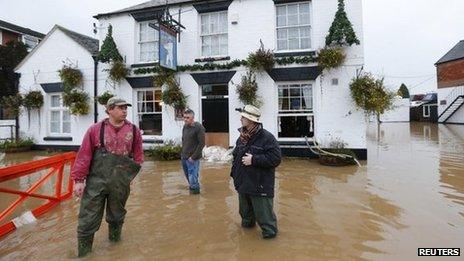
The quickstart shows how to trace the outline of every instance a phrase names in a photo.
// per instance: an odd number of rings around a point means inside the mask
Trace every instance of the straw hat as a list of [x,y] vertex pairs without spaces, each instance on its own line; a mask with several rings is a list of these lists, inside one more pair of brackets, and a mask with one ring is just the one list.
[[261,114],[260,110],[256,107],[252,105],[247,105],[243,108],[235,109],[240,112],[240,115],[254,122],[261,123],[260,119],[261,115]]

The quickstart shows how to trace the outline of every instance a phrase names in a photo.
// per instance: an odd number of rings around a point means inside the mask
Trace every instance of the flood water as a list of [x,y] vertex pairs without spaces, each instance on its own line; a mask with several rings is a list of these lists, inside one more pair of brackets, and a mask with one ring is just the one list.
[[[228,165],[202,163],[201,171],[202,195],[190,195],[178,162],[160,162],[147,159],[140,174],[133,182],[131,194],[127,204],[128,212],[121,243],[113,245],[108,242],[106,222],[97,233],[89,260],[265,260],[406,260],[417,259],[417,247],[464,247],[464,126],[414,123],[388,123],[382,124],[378,139],[376,126],[368,130],[368,161],[361,162],[363,167],[327,167],[319,165],[317,160],[295,159],[285,159],[277,170],[275,208],[278,219],[279,233],[277,238],[270,240],[261,240],[259,228],[244,230],[240,225],[237,195],[230,180]],[[27,225],[0,239],[0,260],[44,259],[61,260],[75,257],[78,204],[74,199],[65,202],[40,218],[35,224]],[[37,152],[13,155],[0,155],[0,166],[37,157]],[[3,207],[6,197],[0,194],[0,202]]]

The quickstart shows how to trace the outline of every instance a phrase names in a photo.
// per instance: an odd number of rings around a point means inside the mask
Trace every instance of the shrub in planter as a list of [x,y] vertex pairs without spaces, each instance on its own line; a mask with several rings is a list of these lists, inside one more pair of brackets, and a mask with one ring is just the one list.
[[112,61],[111,63],[111,67],[109,70],[109,79],[116,83],[122,82],[120,81],[124,79],[128,76],[128,75],[130,71],[126,66],[124,62],[117,60],[119,61]]
[[262,42],[260,47],[256,52],[252,53],[250,53],[247,59],[247,65],[250,70],[255,72],[264,71],[268,72],[273,69],[275,62],[274,53],[270,50],[265,50],[264,46]]
[[7,152],[17,152],[29,150],[34,144],[34,142],[32,138],[29,138],[25,139],[20,139],[16,141],[12,141],[8,140],[1,142],[0,143],[0,151]]
[[346,56],[342,48],[340,47],[325,47],[318,52],[318,63],[322,70],[327,69],[337,68],[343,64],[346,58]]
[[59,75],[64,87],[65,91],[70,90],[77,86],[81,85],[83,81],[83,76],[82,72],[78,69],[70,67],[71,66],[64,65],[62,69],[60,70],[59,71]]
[[151,147],[149,151],[148,150],[148,155],[153,157],[157,160],[162,160],[166,161],[171,160],[179,160],[181,157],[182,146],[178,145],[173,142],[164,143],[166,144]]
[[246,105],[249,104],[253,105],[257,107],[261,107],[262,106],[262,102],[257,95],[258,85],[256,81],[256,77],[253,72],[249,71],[245,74],[247,75],[242,76],[241,83],[236,86],[236,92],[238,95],[241,102]]
[[113,97],[116,96],[108,91],[105,91],[104,93],[99,96],[97,96],[97,99],[98,103],[102,105],[106,105],[108,100]]
[[63,104],[70,109],[70,113],[73,115],[85,115],[89,113],[90,111],[90,107],[88,103],[89,98],[88,94],[82,91],[74,90],[71,91],[63,93]]
[[4,96],[1,101],[1,105],[6,109],[8,110],[11,115],[15,116],[19,116],[21,112],[21,107],[23,104],[23,97],[19,94],[15,94],[17,95]]

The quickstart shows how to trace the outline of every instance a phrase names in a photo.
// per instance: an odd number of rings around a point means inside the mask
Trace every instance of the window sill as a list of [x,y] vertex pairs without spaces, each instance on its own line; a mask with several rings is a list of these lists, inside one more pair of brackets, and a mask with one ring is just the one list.
[[197,62],[212,62],[219,61],[230,60],[230,56],[218,56],[216,57],[210,57],[198,58],[193,61]]
[[157,139],[143,139],[143,141],[142,139],[143,143],[148,144],[163,144],[163,140]]
[[316,55],[316,51],[311,51],[311,50],[309,51],[283,51],[277,52],[273,55],[276,57],[286,57],[303,56],[314,56]]
[[157,62],[150,62],[148,63],[140,63],[132,64],[131,67],[132,68],[150,67],[160,64]]
[[46,141],[71,141],[74,139],[71,137],[66,137],[62,136],[64,137],[54,136],[47,136],[49,137],[44,137],[43,140]]

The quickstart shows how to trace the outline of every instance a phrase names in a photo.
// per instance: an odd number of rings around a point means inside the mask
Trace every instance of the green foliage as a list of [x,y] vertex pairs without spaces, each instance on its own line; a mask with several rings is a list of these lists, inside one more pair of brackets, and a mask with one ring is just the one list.
[[187,104],[187,97],[183,92],[176,80],[175,80],[173,74],[172,76],[165,79],[165,83],[167,84],[167,88],[162,92],[162,99],[165,104],[169,106],[173,107],[177,109],[182,109],[186,108]]
[[29,110],[34,109],[38,109],[42,107],[44,103],[44,97],[41,91],[30,91],[24,95],[23,102],[24,107],[25,107]]
[[162,145],[154,146],[149,149],[147,153],[149,156],[153,157],[157,160],[169,161],[170,160],[179,160],[181,157],[182,146],[178,145],[171,141],[168,142]]
[[108,91],[105,91],[104,93],[99,96],[97,96],[97,99],[98,103],[102,105],[106,105],[108,100],[113,97],[116,96]]
[[246,75],[242,76],[241,83],[236,86],[236,93],[238,94],[239,98],[239,99],[243,104],[248,105],[248,104],[253,105],[259,108],[260,107],[262,106],[262,102],[257,95],[258,87],[258,85],[256,81],[256,77],[253,72],[249,71],[247,71]]
[[393,102],[395,95],[395,93],[388,91],[385,87],[383,83],[383,79],[375,79],[372,75],[368,74],[364,74],[359,77],[352,80],[350,86],[351,95],[357,107],[358,107],[364,110],[366,114],[373,114],[377,116],[379,122],[380,115],[389,110],[393,107]]
[[9,140],[7,140],[0,142],[0,150],[4,151],[12,149],[28,147],[32,147],[30,146],[34,145],[34,141],[32,138],[28,138],[26,139],[20,139],[15,141]]
[[70,90],[72,91],[64,92],[63,95],[63,104],[70,109],[70,113],[73,115],[87,115],[90,111],[90,107],[88,103],[89,98],[88,94],[80,90]]
[[78,69],[67,65],[64,65],[59,71],[59,76],[63,84],[65,91],[69,91],[83,83],[83,76],[82,72]]
[[347,16],[345,11],[345,7],[344,0],[338,0],[338,9],[335,15],[334,20],[329,30],[329,33],[326,38],[326,46],[337,45],[348,45],[350,46],[354,44],[360,45],[360,42],[356,35],[352,25]]
[[98,56],[98,60],[105,63],[112,61],[122,61],[123,59],[117,48],[116,44],[112,36],[112,25],[109,25],[107,35],[103,42],[101,49]]
[[19,41],[10,41],[2,46],[0,43],[0,99],[5,96],[16,94],[17,90],[16,84],[19,78],[17,74],[14,72],[14,68],[25,58],[28,53],[26,45]]
[[274,66],[275,63],[274,54],[271,50],[266,50],[262,42],[260,47],[256,52],[252,53],[249,54],[247,60],[247,65],[250,70],[255,72],[264,71],[268,72],[272,70]]
[[346,56],[342,48],[340,47],[326,47],[322,49],[321,49],[318,54],[318,63],[322,70],[336,68],[340,66],[344,63]]
[[410,94],[408,89],[406,85],[403,82],[398,90],[397,94],[403,98],[410,98]]
[[157,75],[154,76],[154,83],[153,81],[154,86],[161,87],[166,84],[166,85],[170,86],[175,84],[175,77],[174,79],[175,72],[171,70],[170,70],[160,67],[158,71],[157,70]]
[[6,109],[7,109],[12,116],[19,116],[21,112],[21,107],[23,104],[23,98],[18,92],[18,94],[6,96],[3,97],[1,101],[1,105]]
[[128,69],[123,61],[117,60],[111,62],[111,67],[109,70],[109,79],[116,83],[119,83],[129,75],[130,69]]

